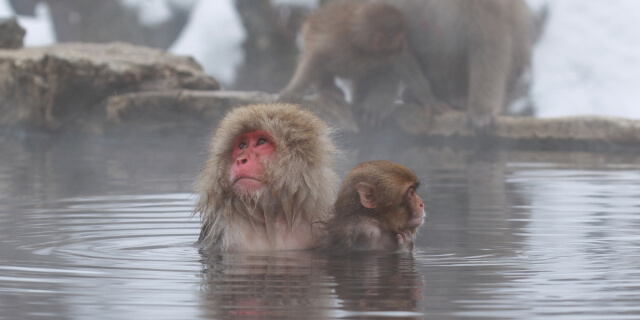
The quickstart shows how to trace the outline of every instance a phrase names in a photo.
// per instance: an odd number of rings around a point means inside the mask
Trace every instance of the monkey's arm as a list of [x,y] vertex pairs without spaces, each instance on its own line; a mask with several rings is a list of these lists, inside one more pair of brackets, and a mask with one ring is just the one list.
[[[489,13],[481,10],[475,13],[479,16],[472,20],[469,29],[470,46],[467,55],[469,63],[469,71],[468,112],[472,126],[478,131],[487,131],[493,127],[496,117],[502,110],[506,93],[507,81],[512,61],[512,51],[511,38],[507,27]],[[482,26],[472,24],[479,21],[484,22]]]
[[404,84],[407,89],[414,95],[420,104],[429,109],[426,111],[442,111],[449,108],[445,104],[437,100],[434,95],[430,84],[426,77],[423,73],[421,67],[412,53],[408,50],[404,50],[401,57],[396,62],[394,66],[395,72]]
[[398,77],[394,75],[390,75],[386,72],[381,72],[369,75],[352,81],[352,87],[353,103],[363,108],[363,118],[366,123],[373,125],[380,125],[386,119],[393,114],[396,107],[395,100],[397,96],[399,81]]
[[304,54],[294,73],[294,74],[288,85],[279,93],[279,99],[283,101],[292,102],[297,102],[301,101],[305,90],[317,79],[320,72],[320,65],[321,57],[317,54],[309,53],[311,54]]
[[508,67],[504,65],[509,58],[504,52],[509,50],[505,48],[496,52],[483,54],[475,53],[470,53],[469,95],[468,102],[468,112],[472,126],[477,130],[484,131],[493,127],[496,116],[500,113],[504,103],[504,99],[506,88],[507,71]]

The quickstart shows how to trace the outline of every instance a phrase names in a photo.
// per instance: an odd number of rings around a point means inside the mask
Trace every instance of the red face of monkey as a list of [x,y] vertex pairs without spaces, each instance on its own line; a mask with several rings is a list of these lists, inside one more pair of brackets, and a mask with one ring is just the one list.
[[273,140],[269,134],[264,131],[259,130],[245,133],[238,136],[234,142],[234,147],[232,155],[232,165],[230,171],[230,179],[234,189],[238,192],[245,193],[253,193],[262,187],[262,181],[264,174],[264,164],[273,154],[275,150]]
[[411,185],[413,186],[409,187],[406,193],[406,204],[409,209],[410,217],[407,223],[407,228],[414,229],[420,226],[424,221],[425,212],[424,209],[424,203],[422,199],[417,195],[416,190],[416,185]]

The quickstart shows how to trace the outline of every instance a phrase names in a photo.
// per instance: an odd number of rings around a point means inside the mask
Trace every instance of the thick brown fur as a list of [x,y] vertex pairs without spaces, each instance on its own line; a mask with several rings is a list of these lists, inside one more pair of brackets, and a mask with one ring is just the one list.
[[[314,85],[318,93],[342,97],[342,92],[334,83],[336,77],[350,79],[353,84],[352,96],[355,103],[362,103],[369,94],[377,92],[380,87],[388,88],[385,76],[393,75],[392,65],[403,52],[406,41],[406,22],[403,14],[392,6],[385,4],[343,0],[330,2],[311,15],[305,23],[302,30],[304,46],[301,60],[290,82],[280,93],[280,99],[286,101],[299,101],[308,87]],[[385,103],[388,106],[394,101],[399,80],[391,81],[391,95]]]
[[[337,176],[332,168],[336,149],[330,137],[332,131],[325,123],[311,112],[290,104],[258,104],[233,109],[221,121],[210,143],[208,158],[203,167],[195,189],[198,199],[194,213],[200,213],[202,226],[199,242],[203,247],[213,247],[223,250],[242,248],[243,240],[252,233],[266,235],[272,243],[264,246],[268,249],[287,249],[286,245],[275,243],[277,229],[273,221],[284,216],[289,231],[299,228],[310,229],[315,221],[326,219],[334,199]],[[275,157],[265,165],[265,175],[264,180],[268,187],[267,192],[249,197],[243,197],[235,194],[228,178],[234,139],[241,134],[262,129],[272,136],[275,147]]]
[[[408,38],[410,56],[415,60],[406,62],[401,71],[401,77],[411,93],[420,103],[429,104],[435,101],[443,101],[447,104],[467,110],[471,122],[476,129],[485,129],[492,126],[496,116],[503,111],[523,74],[530,68],[534,19],[526,3],[521,0],[379,0],[397,6],[407,17],[409,29]],[[431,92],[435,97],[424,96]]]
[[[409,186],[417,187],[419,183],[414,173],[409,169],[401,165],[386,161],[370,161],[359,164],[348,173],[340,188],[330,220],[325,223],[327,235],[321,246],[325,249],[337,253],[353,250],[397,250],[396,235],[402,232],[411,217],[409,210],[406,205],[406,191]],[[361,202],[361,197],[357,190],[357,185],[363,182],[375,186],[375,201],[378,207],[371,209],[365,208]],[[413,235],[417,230],[413,228],[409,232]],[[374,244],[377,240],[389,240]]]

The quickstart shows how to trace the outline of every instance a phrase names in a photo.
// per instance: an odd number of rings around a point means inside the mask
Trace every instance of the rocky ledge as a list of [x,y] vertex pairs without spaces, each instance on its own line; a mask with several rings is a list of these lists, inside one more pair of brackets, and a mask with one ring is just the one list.
[[[319,97],[307,97],[303,103],[304,107],[311,109],[342,133],[372,136],[374,140],[379,135],[402,135],[425,141],[459,142],[465,145],[476,145],[484,139],[493,145],[512,148],[565,150],[569,149],[588,150],[605,150],[640,151],[640,121],[613,117],[581,116],[543,119],[530,117],[500,117],[496,120],[495,129],[489,136],[481,137],[470,127],[465,112],[449,112],[430,118],[423,109],[414,105],[394,105],[393,116],[382,124],[373,126],[365,123],[357,115],[358,111],[345,104]],[[276,101],[276,95],[260,92],[179,90],[179,91],[135,93],[111,97],[106,104],[107,119],[111,124],[131,130],[178,128],[189,128],[181,119],[190,118],[191,123],[199,121],[211,129],[230,107],[252,103],[266,103]]]
[[[220,91],[217,81],[204,73],[202,69],[192,58],[172,55],[164,51],[122,43],[100,44],[70,43],[36,48],[0,49],[0,131],[23,130],[44,130],[50,132],[84,132],[107,135],[112,132],[154,133],[163,132],[210,132],[228,109],[234,106],[252,103],[276,102],[276,95],[260,92]],[[591,150],[607,149],[640,150],[640,121],[605,117],[573,117],[550,119],[499,117],[488,140],[512,147],[564,150],[568,147]],[[466,115],[459,112],[451,112],[430,118],[422,108],[410,105],[395,105],[391,117],[385,123],[372,126],[361,121],[360,112],[347,105],[328,98],[307,97],[302,105],[317,113],[339,131],[349,134],[389,139],[389,133],[424,142],[437,141],[461,141],[466,145],[483,142],[469,126]]]
[[56,130],[83,128],[91,128],[104,122],[106,118],[105,101],[110,96],[132,92],[159,92],[178,89],[211,90],[220,89],[217,81],[204,73],[201,67],[191,58],[172,55],[161,50],[121,43],[101,44],[69,43],[42,47],[0,50],[0,126],[18,126],[22,125],[40,127]]

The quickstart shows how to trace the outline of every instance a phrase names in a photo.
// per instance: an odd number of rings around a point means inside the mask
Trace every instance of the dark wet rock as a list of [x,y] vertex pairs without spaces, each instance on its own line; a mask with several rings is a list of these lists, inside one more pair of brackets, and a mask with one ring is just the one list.
[[191,58],[172,55],[160,50],[120,43],[102,44],[70,43],[43,47],[12,50],[0,50],[0,126],[31,125],[38,127],[59,128],[93,127],[105,122],[104,102],[110,96],[132,92],[161,91],[179,89],[216,90],[220,87],[217,81],[204,73],[199,65]]
[[23,47],[23,42],[26,31],[18,23],[16,18],[11,18],[9,19],[0,19],[0,49],[17,49]]
[[[362,143],[372,146],[378,144],[389,146],[384,141],[405,145],[399,141],[432,141],[441,143],[484,148],[482,139],[489,139],[491,146],[514,148],[562,150],[608,150],[640,145],[640,121],[608,117],[571,117],[548,119],[543,119],[528,117],[499,117],[496,122],[495,129],[488,137],[479,137],[469,125],[466,113],[460,112],[449,112],[431,118],[419,107],[412,105],[401,105],[396,107],[393,117],[383,126],[371,126],[363,123],[357,116],[359,110],[329,98],[314,96],[305,98],[302,106],[315,112],[339,132],[367,138]],[[253,103],[267,103],[276,101],[276,95],[260,92],[226,91],[202,91],[181,90],[170,92],[157,92],[131,93],[110,98],[106,107],[108,121],[112,127],[139,128],[175,128],[185,130],[201,124],[208,130],[213,129],[225,112],[232,107]]]
[[[277,95],[262,92],[240,91],[206,91],[178,90],[175,91],[132,93],[109,98],[106,107],[107,119],[112,128],[120,126],[129,130],[133,127],[138,130],[179,129],[177,131],[194,129],[193,125],[204,124],[207,130],[211,130],[231,107],[256,103],[271,103],[277,100]],[[313,111],[339,131],[351,133],[357,133],[359,129],[349,106],[338,103],[329,99],[310,97],[304,101],[303,106]]]
[[[608,150],[640,145],[640,121],[619,118],[583,116],[546,119],[527,117],[499,117],[496,121],[495,130],[486,137],[481,137],[470,127],[466,113],[460,112],[449,112],[431,118],[419,107],[412,105],[400,105],[395,108],[393,118],[388,120],[385,125],[373,126],[365,124],[356,116],[359,111],[352,107],[328,98],[314,96],[305,98],[303,106],[315,112],[339,132],[368,138],[364,144],[389,146],[384,141],[401,144],[400,141],[431,141],[447,144],[451,143],[484,148],[485,139],[491,140],[490,146],[514,148],[564,150]],[[152,128],[151,124],[157,128],[189,128],[198,122],[211,131],[227,110],[235,106],[253,103],[266,103],[276,101],[276,95],[259,92],[227,91],[200,91],[181,90],[170,92],[157,92],[133,93],[110,98],[106,106],[107,118],[111,126]],[[185,125],[185,119],[191,119],[190,126]],[[150,125],[140,126],[142,122]]]
[[132,93],[110,97],[106,104],[106,118],[110,132],[163,132],[167,131],[184,132],[194,132],[211,131],[217,123],[231,107],[256,102],[274,101],[272,95],[260,92],[243,92],[239,93],[226,91],[205,91],[183,90],[173,90],[160,92],[142,92]]
[[[578,149],[623,148],[640,145],[640,121],[621,118],[593,116],[578,116],[555,118],[512,117],[503,116],[497,118],[495,128],[490,137],[499,144],[520,147],[530,147],[554,149],[564,149],[566,145]],[[422,112],[414,108],[407,108],[402,112],[396,115],[397,126],[403,129],[407,134],[452,140],[456,139],[476,141],[478,135],[469,125],[466,113],[460,112],[448,112],[430,119]]]
[[151,118],[156,118],[152,121],[159,122],[166,121],[176,115],[183,114],[204,121],[217,119],[233,106],[247,104],[254,102],[260,103],[275,101],[273,95],[260,92],[209,91],[176,90],[174,91],[133,93],[111,97],[106,104],[107,120],[113,124],[136,124],[142,121],[147,121]]

